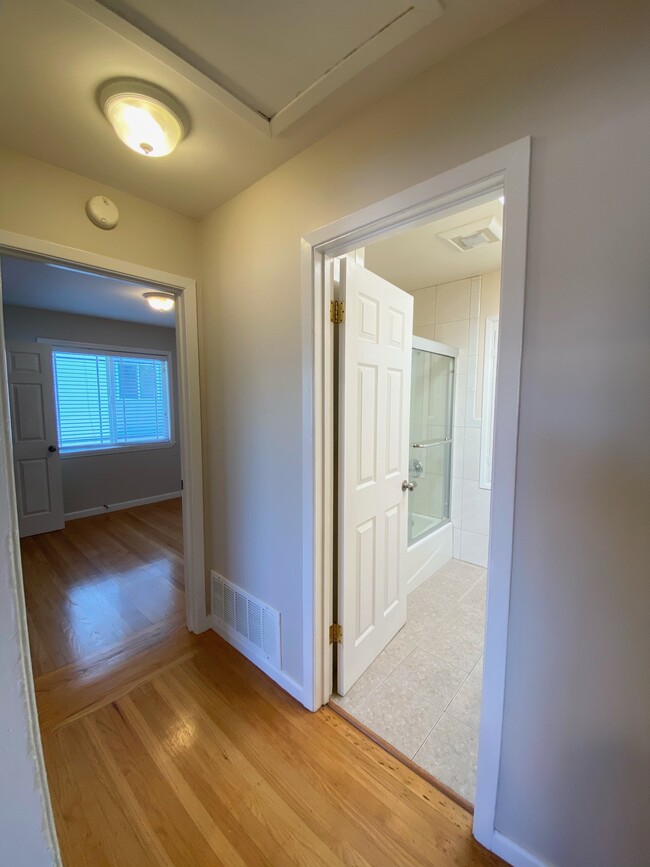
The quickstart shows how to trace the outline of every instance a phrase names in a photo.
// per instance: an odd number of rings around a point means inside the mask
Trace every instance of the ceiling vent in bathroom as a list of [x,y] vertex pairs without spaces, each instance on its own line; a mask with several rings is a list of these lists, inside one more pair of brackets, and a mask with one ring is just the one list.
[[486,218],[467,224],[459,226],[451,230],[439,233],[438,237],[448,242],[463,253],[488,244],[500,241],[502,237],[502,225],[496,217],[486,217]]

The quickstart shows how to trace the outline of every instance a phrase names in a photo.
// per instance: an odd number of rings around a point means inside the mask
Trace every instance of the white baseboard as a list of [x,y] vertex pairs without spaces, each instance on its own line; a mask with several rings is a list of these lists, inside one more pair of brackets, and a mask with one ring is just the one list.
[[507,837],[495,830],[492,842],[491,850],[513,867],[552,867],[551,863],[542,860],[532,854]]
[[261,670],[284,690],[306,707],[303,688],[283,671],[274,667],[265,657],[258,653],[245,641],[236,634],[225,628],[214,615],[208,615],[208,621],[209,627],[218,634]]
[[79,511],[67,513],[63,516],[65,521],[70,521],[82,518],[119,510],[129,509],[139,506],[181,497],[183,491],[178,491],[134,500],[110,504]]

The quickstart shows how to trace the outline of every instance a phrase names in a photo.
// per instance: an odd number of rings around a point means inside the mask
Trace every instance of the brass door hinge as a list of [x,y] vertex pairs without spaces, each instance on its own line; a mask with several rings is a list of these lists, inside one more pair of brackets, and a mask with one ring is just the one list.
[[330,319],[333,324],[337,325],[345,321],[345,303],[341,301],[331,301],[330,306]]
[[338,623],[330,625],[329,633],[330,643],[342,643],[342,628]]

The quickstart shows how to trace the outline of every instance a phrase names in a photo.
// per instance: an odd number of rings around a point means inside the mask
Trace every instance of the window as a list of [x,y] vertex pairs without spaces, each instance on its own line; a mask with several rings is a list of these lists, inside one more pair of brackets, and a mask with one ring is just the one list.
[[139,448],[172,443],[168,354],[129,353],[97,347],[59,346],[53,348],[53,363],[60,451],[64,454],[130,448]]

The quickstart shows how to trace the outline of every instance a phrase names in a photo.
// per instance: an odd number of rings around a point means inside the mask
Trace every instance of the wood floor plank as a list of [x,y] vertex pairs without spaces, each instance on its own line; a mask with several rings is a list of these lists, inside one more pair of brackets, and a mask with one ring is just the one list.
[[330,709],[310,713],[214,633],[192,637],[183,626],[181,503],[167,502],[80,520],[65,530],[23,542],[31,646],[46,766],[65,867],[344,867],[492,867],[503,863],[472,840],[469,814]]
[[128,641],[95,655],[35,678],[35,686],[40,728],[45,731],[53,731],[119,697],[165,668],[191,657],[197,650],[197,639],[182,625],[162,623]]
[[[220,639],[202,638],[195,656],[157,674],[114,702],[47,737],[46,761],[54,782],[52,789],[67,867],[88,864],[87,852],[97,855],[97,864],[125,867],[145,865],[238,865],[242,867],[300,867],[304,865],[360,867],[484,867],[503,863],[472,840],[469,814],[327,708],[309,713]],[[117,833],[124,838],[112,853],[103,838],[95,839],[93,828],[100,815],[117,822]],[[127,860],[139,856],[139,847],[146,844],[149,853],[143,862]],[[87,774],[99,762],[100,775]]]
[[183,576],[182,521],[181,499],[176,499],[72,521],[63,530],[26,538],[21,541],[23,571],[33,669],[37,677],[72,663],[82,661],[122,642],[128,641],[164,621],[184,620],[185,600]]

